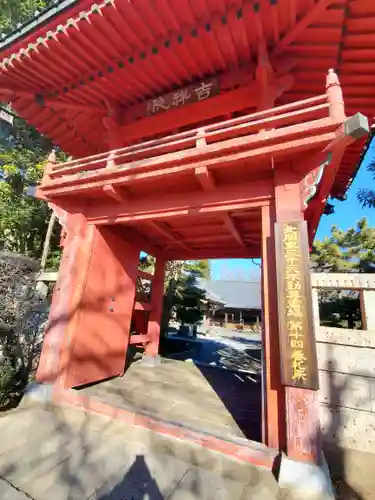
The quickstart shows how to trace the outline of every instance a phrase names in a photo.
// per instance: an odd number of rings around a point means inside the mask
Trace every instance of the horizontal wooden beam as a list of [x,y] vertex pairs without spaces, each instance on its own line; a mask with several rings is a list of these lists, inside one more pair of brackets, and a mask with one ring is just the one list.
[[176,250],[166,252],[164,255],[167,260],[190,260],[188,259],[196,260],[238,258],[242,258],[246,259],[259,258],[261,257],[260,245],[246,248],[223,248],[216,246],[213,248],[207,248],[194,250],[189,253],[183,252]]
[[98,224],[119,223],[145,220],[150,222],[156,230],[170,240],[174,241],[179,239],[164,226],[157,225],[154,219],[162,219],[184,215],[197,216],[204,213],[217,213],[261,207],[270,202],[273,196],[273,187],[270,180],[256,182],[219,188],[211,192],[199,193],[192,193],[185,197],[173,194],[160,197],[150,197],[146,200],[130,201],[126,203],[108,205],[103,215],[103,207],[98,204],[88,207],[85,214],[90,223]]
[[155,276],[151,273],[146,272],[139,269],[138,270],[138,277],[139,277],[143,279],[152,281],[154,277]]
[[39,274],[36,279],[37,281],[48,282],[56,282],[58,277],[58,272],[43,272]]
[[152,310],[152,306],[150,303],[142,302],[136,302],[134,306],[134,310],[143,311],[150,311]]
[[[288,118],[293,117],[301,113],[314,110],[321,109],[322,103],[326,103],[327,99],[326,93],[314,97],[294,102],[281,106],[227,120],[214,123],[198,129],[189,130],[173,135],[147,141],[122,148],[68,161],[55,166],[54,173],[61,171],[65,175],[90,169],[93,165],[107,162],[110,155],[115,152],[117,159],[122,158],[132,152],[136,152],[136,150],[149,151],[154,147],[159,147],[172,141],[176,145],[180,145],[185,140],[189,138],[196,137],[198,132],[205,131],[205,137],[212,139],[212,134],[218,131],[227,130],[236,131],[236,129],[250,126],[249,131],[254,131],[254,126],[259,129],[272,128],[289,123]],[[69,169],[71,166],[78,170]],[[330,107],[327,103],[325,107]]]
[[121,119],[122,123],[130,123],[136,120],[144,118],[152,114],[161,114],[177,107],[183,107],[188,113],[190,108],[186,107],[191,105],[193,100],[210,100],[216,94],[231,90],[236,87],[242,87],[250,84],[253,80],[254,68],[254,64],[250,64],[245,67],[230,71],[217,76],[196,82],[187,86],[149,100],[135,105],[123,112]]
[[212,98],[207,100],[198,102],[184,107],[184,106],[170,110],[165,114],[160,114],[148,117],[125,125],[121,127],[121,136],[126,138],[126,142],[132,142],[140,138],[145,139],[152,136],[169,132],[180,128],[187,125],[191,125],[220,116],[226,115],[246,108],[255,107],[256,103],[256,93],[253,86],[249,86],[240,88]]
[[[119,224],[111,224],[111,231],[117,234],[136,245],[140,246],[140,249],[155,257],[161,257],[162,253],[162,249],[153,241],[142,234],[139,233],[136,228]],[[83,207],[80,211],[84,212]]]
[[358,290],[362,289],[375,290],[375,274],[344,273],[311,273],[311,283],[313,288],[321,288]]
[[134,335],[131,335],[130,338],[129,343],[133,345],[134,344],[146,343],[151,341],[151,336],[148,334],[138,334]]
[[[109,182],[109,176],[112,185],[123,185],[148,180],[153,181],[155,177],[181,173],[203,166],[215,169],[222,168],[236,162],[274,155],[293,154],[297,150],[312,149],[322,142],[329,142],[334,136],[326,133],[334,130],[337,126],[329,117],[308,122],[295,124],[291,126],[227,140],[211,144],[204,148],[196,148],[185,152],[178,151],[171,153],[132,162],[132,164],[103,169],[89,174],[87,178],[78,174],[69,176],[63,173],[64,177],[51,180],[40,188],[46,194],[51,191],[60,196],[71,191],[76,194],[81,191],[101,188]],[[241,151],[232,155],[231,151]]]

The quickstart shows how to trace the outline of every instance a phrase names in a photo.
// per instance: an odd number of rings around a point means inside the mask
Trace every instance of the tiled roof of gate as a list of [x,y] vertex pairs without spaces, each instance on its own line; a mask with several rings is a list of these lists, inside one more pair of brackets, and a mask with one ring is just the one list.
[[211,294],[219,298],[218,302],[223,302],[226,308],[251,309],[261,309],[261,283],[258,281],[232,281],[210,280],[201,280],[200,285],[201,289],[205,290],[209,299]]
[[371,127],[366,141],[362,152],[357,166],[355,174],[353,178],[354,180],[354,178],[362,164],[367,153],[375,136],[375,122]]
[[[7,90],[20,86],[12,104],[17,113],[74,157],[105,151],[102,116],[95,108],[104,95],[108,103],[118,98],[125,107],[173,89],[174,85],[187,84],[201,79],[203,75],[215,75],[226,69],[255,62],[260,36],[265,41],[271,57],[279,60],[281,55],[292,66],[293,86],[279,97],[278,104],[284,104],[322,93],[324,86],[324,76],[329,68],[335,68],[339,75],[348,116],[359,111],[371,116],[375,111],[374,85],[375,65],[373,55],[375,48],[375,2],[370,0],[272,0],[261,2],[253,0],[217,0],[186,2],[177,0],[143,1],[101,0],[57,0],[48,8],[4,38],[0,43],[3,65],[0,71],[0,86]],[[362,143],[358,141],[348,147],[337,173],[331,193],[333,197],[342,197],[353,179]],[[45,105],[44,98],[91,106],[93,110],[54,109],[53,103]],[[21,92],[35,94],[35,100],[22,96]],[[176,71],[169,62],[170,56],[175,61]],[[85,47],[83,56],[76,53]],[[102,112],[106,114],[106,107],[101,104]]]

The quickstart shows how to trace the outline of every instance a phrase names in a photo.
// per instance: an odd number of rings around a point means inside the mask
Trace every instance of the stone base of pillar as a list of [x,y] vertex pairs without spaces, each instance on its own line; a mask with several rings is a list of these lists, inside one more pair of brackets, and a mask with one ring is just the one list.
[[161,358],[159,355],[153,356],[152,355],[144,354],[141,360],[142,365],[153,368],[154,367],[159,366],[161,363]]
[[334,500],[335,496],[333,488],[327,463],[323,454],[322,456],[321,465],[317,465],[309,463],[292,460],[283,454],[282,456],[278,479],[279,487],[290,495],[288,498],[298,500],[302,499],[307,500]]
[[33,382],[31,382],[28,386],[24,395],[21,402],[21,406],[27,406],[30,404],[39,403],[43,403],[52,402],[54,388],[53,384]]

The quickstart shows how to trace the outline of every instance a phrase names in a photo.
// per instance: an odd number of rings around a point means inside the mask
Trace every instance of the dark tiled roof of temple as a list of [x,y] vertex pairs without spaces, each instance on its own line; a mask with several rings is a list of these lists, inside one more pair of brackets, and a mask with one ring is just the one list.
[[215,297],[215,301],[223,303],[225,307],[229,308],[248,309],[261,309],[261,285],[259,281],[232,281],[210,280],[201,280],[200,285],[201,289],[205,290],[209,300],[211,296]]

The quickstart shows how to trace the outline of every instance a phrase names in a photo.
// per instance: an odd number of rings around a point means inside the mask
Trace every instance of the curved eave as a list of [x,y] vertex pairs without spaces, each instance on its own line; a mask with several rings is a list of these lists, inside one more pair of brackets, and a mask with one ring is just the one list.
[[352,177],[349,182],[348,187],[349,188],[354,180],[358,172],[361,167],[365,157],[375,136],[375,125],[374,123],[371,127],[370,131],[365,142],[363,146],[362,152],[361,152],[359,161],[357,164]]

